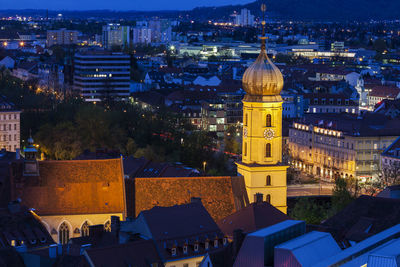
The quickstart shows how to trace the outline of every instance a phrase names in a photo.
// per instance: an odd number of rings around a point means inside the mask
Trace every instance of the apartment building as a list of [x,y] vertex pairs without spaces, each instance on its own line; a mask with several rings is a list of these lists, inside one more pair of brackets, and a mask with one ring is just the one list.
[[47,47],[51,47],[55,45],[68,45],[77,44],[78,42],[78,36],[79,32],[77,31],[72,30],[68,30],[64,28],[57,30],[51,30],[47,31]]
[[0,96],[0,148],[9,151],[14,152],[18,149],[20,149],[20,117],[21,111],[17,110],[14,104],[8,101],[2,96]]
[[111,23],[104,26],[103,25],[102,32],[102,42],[104,47],[108,49],[110,49],[114,47],[115,46],[121,47],[122,46],[124,47],[129,46],[130,42],[130,27],[128,26],[122,26],[119,24],[113,24]]

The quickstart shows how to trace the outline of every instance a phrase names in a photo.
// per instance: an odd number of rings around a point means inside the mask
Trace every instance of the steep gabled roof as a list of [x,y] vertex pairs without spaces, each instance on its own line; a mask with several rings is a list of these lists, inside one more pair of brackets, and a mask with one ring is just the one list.
[[60,161],[39,161],[39,177],[26,177],[20,180],[17,180],[14,184],[24,183],[16,189],[17,194],[14,199],[19,197],[26,206],[34,208],[39,215],[87,214],[122,213],[125,211],[124,191],[124,182],[121,159],[107,159],[103,160],[82,160]]
[[218,225],[225,234],[232,237],[234,229],[242,229],[244,232],[249,233],[275,224],[289,219],[291,218],[277,209],[270,204],[266,202],[260,203],[253,203],[246,207],[218,221]]

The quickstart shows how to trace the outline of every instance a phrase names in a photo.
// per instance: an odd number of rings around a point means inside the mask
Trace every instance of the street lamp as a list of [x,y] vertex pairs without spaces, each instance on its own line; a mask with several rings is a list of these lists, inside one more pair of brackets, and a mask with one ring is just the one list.
[[207,163],[205,160],[203,163],[203,171],[205,174],[205,171]]

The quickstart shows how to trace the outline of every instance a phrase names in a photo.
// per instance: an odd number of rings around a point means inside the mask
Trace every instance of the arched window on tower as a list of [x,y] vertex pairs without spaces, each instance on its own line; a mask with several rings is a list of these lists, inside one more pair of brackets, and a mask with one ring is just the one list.
[[272,144],[268,143],[266,145],[266,151],[265,156],[267,157],[271,157],[271,145]]
[[82,237],[89,236],[89,224],[86,220],[85,223],[82,225],[81,230],[81,235]]
[[69,231],[70,231],[68,226],[66,222],[64,222],[60,225],[58,233],[59,239],[59,243],[62,244],[67,244],[69,240]]
[[271,185],[271,176],[269,175],[267,175],[266,180],[266,185],[269,186]]
[[247,126],[248,124],[248,115],[246,112],[245,116],[245,120],[244,125]]
[[272,123],[271,115],[269,113],[266,117],[266,127],[271,127]]
[[271,196],[272,195],[268,194],[266,196],[266,201],[267,203],[271,203]]
[[245,142],[244,147],[244,156],[247,156],[247,142]]

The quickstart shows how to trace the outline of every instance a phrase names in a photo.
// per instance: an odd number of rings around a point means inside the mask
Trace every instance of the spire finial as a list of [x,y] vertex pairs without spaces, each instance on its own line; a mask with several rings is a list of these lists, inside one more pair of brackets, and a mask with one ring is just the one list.
[[263,3],[261,4],[262,18],[262,23],[261,21],[262,27],[262,31],[261,42],[262,40],[261,46],[261,50],[265,51],[266,49],[266,39],[265,32],[266,22],[265,18],[266,8],[267,8],[265,3]]

